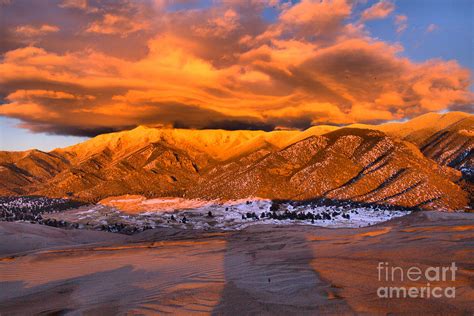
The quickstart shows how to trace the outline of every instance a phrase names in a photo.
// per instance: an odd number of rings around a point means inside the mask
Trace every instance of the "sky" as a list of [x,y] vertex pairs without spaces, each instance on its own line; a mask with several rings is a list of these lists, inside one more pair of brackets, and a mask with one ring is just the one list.
[[294,128],[301,129],[320,124],[344,125],[354,123],[374,124],[408,119],[430,112],[463,111],[472,113],[474,101],[472,80],[474,43],[473,1],[467,0],[313,0],[290,1],[268,0],[144,0],[140,1],[120,0],[0,0],[0,150],[52,149],[76,143],[99,134],[133,128],[139,125],[182,128],[263,129]]

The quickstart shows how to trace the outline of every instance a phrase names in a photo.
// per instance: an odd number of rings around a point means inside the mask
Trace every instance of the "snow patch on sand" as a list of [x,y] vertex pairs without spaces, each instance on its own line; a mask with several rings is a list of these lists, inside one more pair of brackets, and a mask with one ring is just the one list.
[[[96,223],[114,225],[118,222],[142,228],[173,227],[186,229],[220,229],[229,230],[242,229],[249,226],[259,224],[288,225],[310,225],[326,227],[364,227],[409,214],[409,211],[386,210],[380,207],[321,206],[316,206],[309,204],[295,205],[291,203],[280,203],[276,208],[273,201],[264,199],[220,201],[209,201],[178,198],[156,198],[148,200],[142,200],[138,204],[135,199],[129,199],[130,203],[112,204],[114,207],[102,205],[86,211],[76,212],[79,220],[86,220],[90,226]],[[66,211],[67,220],[74,221],[74,214]]]

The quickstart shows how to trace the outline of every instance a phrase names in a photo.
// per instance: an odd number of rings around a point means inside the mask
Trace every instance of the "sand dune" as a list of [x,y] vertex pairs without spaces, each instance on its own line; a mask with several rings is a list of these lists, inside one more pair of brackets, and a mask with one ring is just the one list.
[[[302,226],[279,226],[263,225],[232,232],[204,232],[197,230],[177,230],[169,229],[151,230],[123,239],[110,239],[115,234],[74,231],[73,235],[58,229],[18,223],[0,223],[0,243],[2,251],[0,265],[0,314],[60,313],[64,312],[100,314],[128,313],[133,314],[180,313],[219,314],[352,314],[356,313],[381,314],[391,313],[420,314],[472,314],[474,292],[472,274],[474,236],[472,228],[466,229],[466,223],[473,221],[473,214],[424,212],[414,214],[371,227],[356,229],[331,229]],[[443,283],[442,286],[456,286],[456,298],[402,300],[398,299],[387,300],[377,297],[377,265],[381,260],[404,266],[447,266],[454,260],[459,269],[454,283]],[[5,247],[10,241],[3,237],[10,236],[22,240],[25,234],[24,226],[29,226],[30,234],[42,235],[47,229],[49,238],[41,245],[35,245],[36,249],[20,247],[16,249]],[[57,246],[65,235],[70,242]]]

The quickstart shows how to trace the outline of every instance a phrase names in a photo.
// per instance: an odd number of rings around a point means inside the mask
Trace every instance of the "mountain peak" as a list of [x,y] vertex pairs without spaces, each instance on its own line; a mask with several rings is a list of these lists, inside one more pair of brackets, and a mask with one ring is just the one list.
[[172,128],[165,126],[156,127],[140,125],[133,129],[129,130],[100,135],[78,144],[64,148],[56,149],[55,152],[63,153],[68,152],[75,156],[77,160],[85,159],[108,148],[114,152],[116,157],[138,149],[149,143],[160,142],[179,148],[185,148],[204,153],[218,160],[224,160],[237,156],[250,150],[270,145],[280,149],[307,137],[321,135],[339,130],[348,128],[378,130],[394,137],[402,139],[413,133],[429,128],[429,133],[439,130],[468,117],[472,117],[471,114],[460,112],[451,112],[446,114],[428,113],[407,122],[388,123],[380,125],[354,124],[344,127],[325,125],[313,126],[305,130],[281,130],[269,132],[254,130],[238,130],[232,131],[216,129],[198,130]]

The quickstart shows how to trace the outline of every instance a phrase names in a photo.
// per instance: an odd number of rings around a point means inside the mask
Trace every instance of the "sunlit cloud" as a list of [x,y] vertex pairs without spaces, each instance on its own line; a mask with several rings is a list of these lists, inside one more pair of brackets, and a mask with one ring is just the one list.
[[[431,60],[416,62],[402,56],[403,48],[400,44],[385,42],[371,37],[363,23],[351,23],[349,19],[355,11],[352,2],[341,0],[328,1],[302,1],[296,4],[255,1],[250,2],[232,1],[215,4],[210,7],[168,10],[168,2],[147,1],[100,7],[96,13],[84,12],[84,23],[73,32],[85,42],[97,43],[97,36],[141,44],[146,48],[140,56],[132,58],[122,57],[123,51],[116,52],[100,45],[72,50],[47,49],[36,44],[6,51],[0,64],[0,95],[4,96],[4,103],[0,108],[0,115],[20,119],[23,127],[35,131],[75,135],[94,135],[102,132],[134,127],[141,124],[174,126],[186,128],[303,128],[316,124],[347,124],[357,122],[372,123],[413,117],[427,112],[450,109],[471,109],[474,97],[469,90],[472,74],[455,61]],[[393,2],[380,2],[364,11],[365,20],[387,17],[393,10]],[[90,6],[88,2],[62,1],[60,10]],[[265,20],[261,15],[269,5],[279,11],[274,21]],[[407,17],[399,15],[394,18],[398,29],[407,24]],[[135,45],[126,48],[131,51],[136,49]]]
[[96,97],[89,95],[80,96],[82,95],[72,95],[74,94],[59,91],[41,90],[18,90],[14,92],[9,94],[6,98],[7,100],[12,101],[29,100],[37,98],[54,99],[61,99],[80,100],[84,99],[89,100],[94,100]]
[[396,15],[395,18],[396,32],[399,34],[403,33],[407,28],[408,26],[408,17],[405,15]]
[[128,17],[110,14],[105,14],[102,20],[91,23],[88,27],[86,31],[87,32],[97,33],[102,34],[115,34],[126,37],[131,33],[146,29],[147,25],[146,23],[134,21],[128,18]]
[[21,36],[31,37],[44,35],[50,33],[54,33],[59,31],[59,27],[54,25],[45,24],[39,25],[41,26],[24,25],[16,27],[15,32]]
[[63,0],[59,5],[59,7],[64,8],[73,8],[85,10],[88,8],[88,4],[87,0]]
[[365,21],[377,19],[381,19],[385,18],[392,13],[395,8],[395,6],[392,2],[383,0],[379,2],[378,2],[364,11],[361,16],[361,20]]

